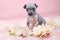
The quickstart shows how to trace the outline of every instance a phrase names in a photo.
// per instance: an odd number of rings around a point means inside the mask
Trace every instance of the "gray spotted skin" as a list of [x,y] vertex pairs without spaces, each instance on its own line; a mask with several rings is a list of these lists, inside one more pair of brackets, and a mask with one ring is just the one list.
[[40,25],[44,24],[45,25],[46,24],[46,20],[38,14],[37,13],[38,17],[38,21],[39,23],[38,24]]

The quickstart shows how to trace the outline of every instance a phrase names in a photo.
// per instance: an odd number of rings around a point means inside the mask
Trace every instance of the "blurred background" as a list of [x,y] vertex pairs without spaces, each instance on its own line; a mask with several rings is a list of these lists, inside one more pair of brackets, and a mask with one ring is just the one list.
[[27,18],[28,15],[27,14],[25,9],[23,9],[23,7],[25,4],[32,3],[36,3],[38,6],[37,11],[36,9],[37,13],[39,13],[42,17],[47,18],[57,17],[55,16],[59,17],[60,15],[60,0],[0,0],[0,20],[18,20],[22,19]]

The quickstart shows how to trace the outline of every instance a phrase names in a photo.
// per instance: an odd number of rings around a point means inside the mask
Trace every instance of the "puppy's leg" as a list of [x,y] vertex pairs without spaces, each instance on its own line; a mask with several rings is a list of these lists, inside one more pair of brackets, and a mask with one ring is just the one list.
[[33,29],[33,25],[30,23],[28,23],[28,27],[31,31]]
[[46,24],[46,20],[43,21],[44,25]]
[[33,29],[33,25],[30,23],[29,18],[27,21],[27,25],[30,30],[32,30]]
[[38,21],[37,21],[34,26],[34,27],[38,26]]

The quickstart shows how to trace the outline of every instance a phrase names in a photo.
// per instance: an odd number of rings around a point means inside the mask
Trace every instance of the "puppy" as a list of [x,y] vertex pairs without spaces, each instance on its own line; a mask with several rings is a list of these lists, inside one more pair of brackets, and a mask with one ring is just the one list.
[[[45,26],[46,22],[45,19],[43,19],[40,15],[36,13],[36,8],[38,8],[38,5],[30,3],[31,4],[25,4],[23,8],[26,9],[28,16],[27,20],[27,24],[29,28],[29,29],[33,29],[33,27],[37,27],[36,26],[44,24]],[[32,26],[29,25],[32,24]]]

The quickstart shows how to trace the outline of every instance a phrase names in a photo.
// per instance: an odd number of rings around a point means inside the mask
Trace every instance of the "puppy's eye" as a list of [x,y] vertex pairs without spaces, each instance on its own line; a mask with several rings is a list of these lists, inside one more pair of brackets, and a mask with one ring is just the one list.
[[34,10],[35,10],[35,8],[31,8]]

